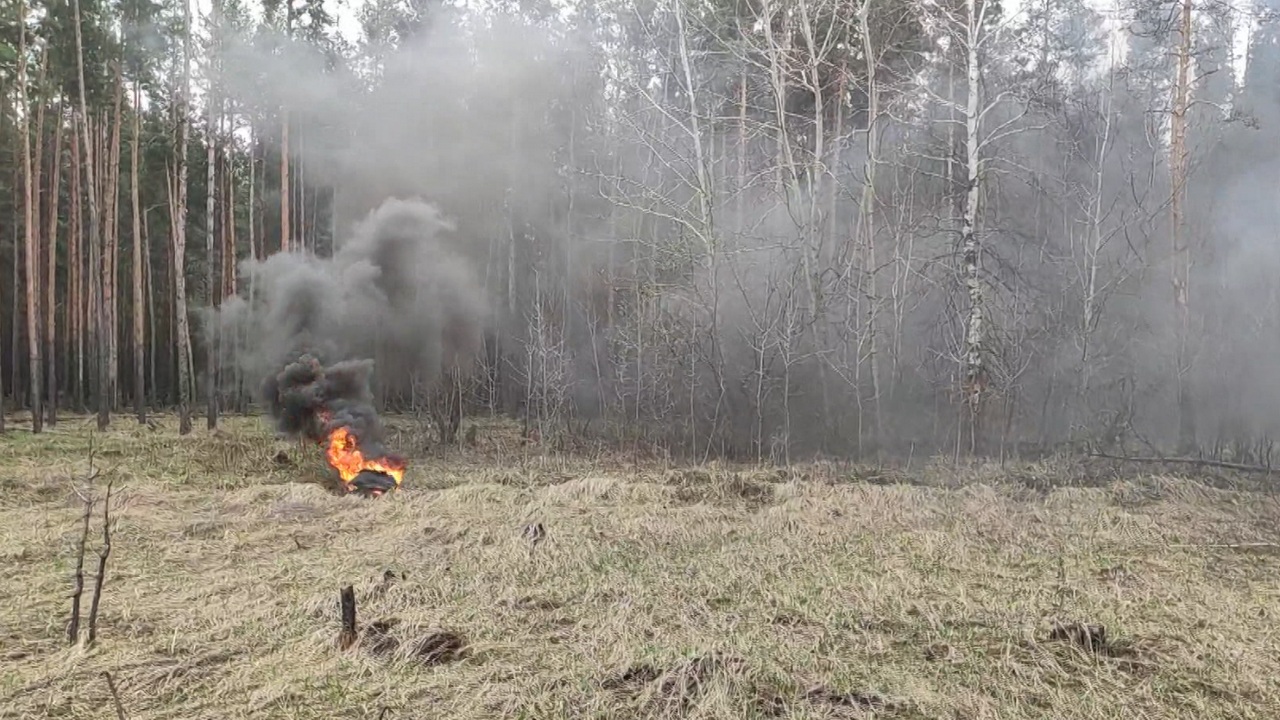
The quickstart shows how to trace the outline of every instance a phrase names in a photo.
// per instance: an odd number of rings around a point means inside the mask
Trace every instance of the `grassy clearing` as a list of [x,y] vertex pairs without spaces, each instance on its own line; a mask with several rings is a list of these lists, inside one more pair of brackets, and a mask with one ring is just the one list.
[[[73,419],[40,438],[15,429],[0,440],[0,717],[114,718],[104,671],[111,672],[129,718],[736,718],[1272,718],[1280,716],[1279,561],[1265,548],[1208,547],[1231,543],[1280,541],[1280,504],[1270,496],[1165,476],[1106,479],[1091,471],[1049,465],[879,473],[827,465],[782,470],[636,467],[614,462],[526,457],[496,429],[482,429],[479,450],[415,460],[400,494],[375,501],[330,495],[317,481],[323,476],[315,450],[272,439],[259,420],[232,418],[223,431],[180,438],[166,419],[154,431],[120,418],[109,435],[91,439],[90,420]],[[90,445],[103,474],[87,492],[101,493],[110,474],[119,488],[118,521],[96,647],[68,648],[64,639],[80,509],[75,491],[85,478]],[[350,650],[339,650],[339,588],[354,583],[362,626],[386,621]],[[1107,641],[1090,649],[1078,638],[1052,639],[1054,622],[1102,624]],[[541,522],[546,538],[533,548],[523,528]],[[396,443],[409,450],[420,446],[407,422]],[[87,565],[100,539],[96,517]]]

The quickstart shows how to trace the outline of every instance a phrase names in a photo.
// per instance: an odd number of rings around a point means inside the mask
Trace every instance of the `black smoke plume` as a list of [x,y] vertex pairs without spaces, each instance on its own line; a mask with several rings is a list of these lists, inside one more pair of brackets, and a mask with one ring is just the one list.
[[342,361],[325,368],[315,356],[306,354],[263,382],[262,395],[279,432],[292,437],[302,437],[318,442],[324,440],[335,428],[346,427],[355,435],[366,455],[376,457],[383,456],[383,428],[374,406],[370,385],[373,363],[367,360]]
[[224,364],[234,364],[247,380],[262,388],[262,400],[281,433],[321,441],[335,427],[350,427],[368,456],[376,456],[371,443],[381,449],[382,429],[375,407],[372,386],[377,356],[378,385],[392,390],[405,389],[413,383],[430,388],[448,370],[472,361],[478,354],[487,310],[473,259],[467,255],[467,245],[432,206],[422,201],[389,199],[368,215],[328,258],[304,252],[281,252],[260,261],[250,260],[240,265],[244,282],[240,295],[226,302],[207,326],[219,328]]

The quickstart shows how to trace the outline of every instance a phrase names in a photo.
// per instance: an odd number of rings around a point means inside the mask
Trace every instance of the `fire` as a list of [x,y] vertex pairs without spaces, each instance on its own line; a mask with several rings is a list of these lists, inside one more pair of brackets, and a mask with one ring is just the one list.
[[[366,471],[381,473],[393,479],[397,488],[401,485],[405,469],[404,461],[390,457],[366,458],[360,448],[357,437],[346,427],[337,427],[329,434],[326,452],[328,463],[337,470],[348,492],[356,488],[352,483],[360,473]],[[379,495],[381,491],[376,491],[372,494]]]

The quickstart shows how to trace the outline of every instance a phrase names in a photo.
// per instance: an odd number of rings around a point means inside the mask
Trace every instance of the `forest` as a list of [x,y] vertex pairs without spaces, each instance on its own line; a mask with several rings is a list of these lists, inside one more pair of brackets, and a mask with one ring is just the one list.
[[378,409],[432,417],[442,442],[457,441],[460,416],[510,414],[545,440],[653,447],[688,457],[790,461],[799,457],[924,453],[1005,454],[1084,446],[1263,460],[1279,428],[1280,379],[1273,371],[1280,346],[1280,132],[1280,7],[1201,0],[862,0],[604,0],[447,3],[436,0],[201,0],[9,0],[0,19],[0,390],[10,424],[41,432],[66,413],[96,412],[99,428],[176,410],[182,431],[259,407],[258,341],[281,328],[220,321],[234,308],[253,308],[272,267],[339,260],[378,219],[414,209],[473,270],[475,303],[404,341],[402,317],[325,360],[373,359]]

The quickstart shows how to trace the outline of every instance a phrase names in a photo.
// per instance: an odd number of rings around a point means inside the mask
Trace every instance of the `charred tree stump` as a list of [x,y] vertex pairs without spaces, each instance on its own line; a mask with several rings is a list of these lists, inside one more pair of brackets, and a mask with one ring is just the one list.
[[356,603],[353,586],[349,585],[341,589],[340,597],[341,617],[342,629],[339,636],[338,642],[340,649],[346,650],[355,644],[357,637]]

